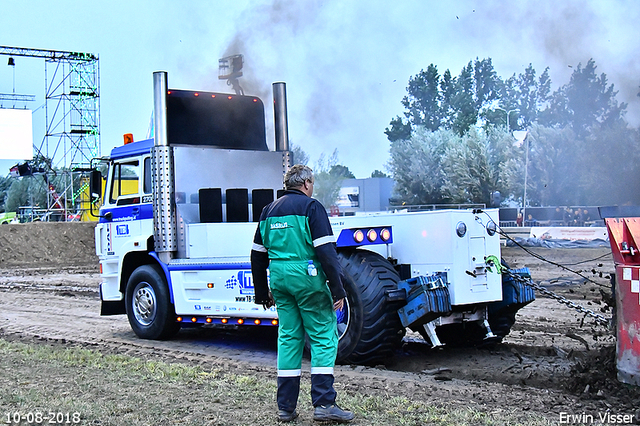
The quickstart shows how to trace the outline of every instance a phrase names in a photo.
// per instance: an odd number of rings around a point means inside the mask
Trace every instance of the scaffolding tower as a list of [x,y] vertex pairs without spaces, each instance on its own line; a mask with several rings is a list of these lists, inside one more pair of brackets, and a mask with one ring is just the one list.
[[[99,82],[99,56],[89,53],[73,52],[0,46],[0,55],[15,57],[21,56],[26,57],[41,58],[45,60],[45,134],[39,143],[34,142],[34,156],[46,159],[46,169],[43,176],[49,202],[43,219],[75,220],[82,215],[82,209],[88,205],[88,182],[84,174],[90,167],[91,159],[101,156],[99,101],[100,97]],[[54,186],[53,177],[58,177]]]

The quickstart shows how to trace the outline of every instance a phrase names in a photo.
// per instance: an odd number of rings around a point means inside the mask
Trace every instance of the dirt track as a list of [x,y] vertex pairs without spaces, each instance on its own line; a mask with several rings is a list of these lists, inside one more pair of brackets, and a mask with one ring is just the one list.
[[[536,301],[521,311],[514,328],[503,344],[492,349],[472,348],[450,348],[431,350],[418,335],[410,334],[395,357],[384,366],[369,368],[358,366],[339,366],[336,373],[341,389],[368,394],[421,397],[427,400],[472,406],[484,411],[498,410],[506,408],[542,414],[556,423],[560,412],[596,414],[606,412],[637,415],[638,389],[620,385],[615,379],[615,365],[613,361],[613,338],[608,331],[546,297],[539,297]],[[93,251],[93,226],[89,224],[41,224],[0,226],[0,335],[6,339],[33,340],[59,345],[85,345],[105,351],[193,363],[214,363],[227,370],[242,369],[274,377],[275,353],[275,334],[250,328],[238,330],[194,329],[181,331],[177,338],[168,342],[145,341],[136,338],[124,316],[99,317],[98,276],[97,258]],[[579,271],[592,282],[534,258],[518,249],[506,248],[502,254],[512,267],[529,267],[535,280],[541,281],[551,289],[596,311],[611,315],[602,297],[608,294],[608,275],[614,271],[609,249],[535,249],[542,256]]]

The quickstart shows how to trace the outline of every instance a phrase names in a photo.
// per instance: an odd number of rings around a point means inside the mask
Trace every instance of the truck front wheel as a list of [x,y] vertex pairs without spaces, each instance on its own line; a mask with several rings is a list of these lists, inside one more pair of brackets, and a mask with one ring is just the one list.
[[397,312],[398,307],[396,303],[387,301],[387,290],[392,291],[396,289],[399,277],[391,264],[381,256],[376,253],[364,250],[339,251],[338,257],[344,272],[345,280],[344,284],[347,295],[347,302],[341,312],[337,312],[339,340],[337,362],[372,365],[384,362],[389,359],[402,340],[404,331]]
[[163,272],[158,265],[144,265],[137,268],[132,274],[127,283],[125,299],[126,312],[130,325],[138,337],[145,339],[167,339],[176,334],[181,326],[176,322],[175,311],[170,298],[168,286]]

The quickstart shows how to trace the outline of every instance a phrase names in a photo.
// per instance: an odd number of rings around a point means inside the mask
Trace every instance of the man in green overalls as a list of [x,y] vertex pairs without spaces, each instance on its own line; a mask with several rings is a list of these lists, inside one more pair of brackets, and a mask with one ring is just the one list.
[[[333,370],[337,353],[338,341],[335,310],[342,308],[346,294],[341,281],[342,272],[337,256],[335,241],[325,208],[316,200],[312,198],[314,180],[312,170],[307,166],[295,165],[286,174],[284,180],[286,190],[281,197],[264,208],[255,234],[251,255],[251,261],[255,292],[255,303],[264,305],[265,310],[276,304],[279,318],[278,351],[278,415],[281,421],[292,421],[298,416],[296,408],[299,391],[302,359],[306,332],[311,346],[311,394],[314,411],[314,420],[348,422],[354,418],[353,413],[336,406]],[[270,272],[270,282],[267,281],[267,267]]]

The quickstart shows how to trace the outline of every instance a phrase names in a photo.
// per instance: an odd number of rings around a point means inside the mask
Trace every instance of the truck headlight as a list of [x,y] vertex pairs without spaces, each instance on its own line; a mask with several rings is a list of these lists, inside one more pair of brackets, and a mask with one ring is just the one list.
[[456,232],[459,237],[463,237],[466,234],[467,230],[466,224],[463,222],[458,222],[457,226],[456,227]]

